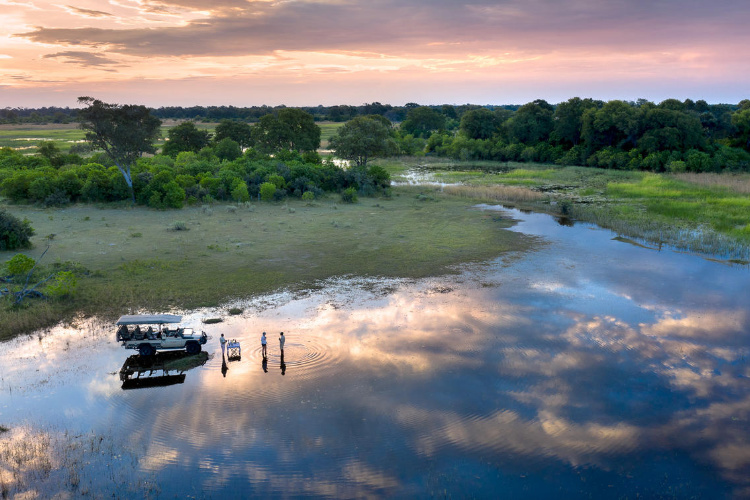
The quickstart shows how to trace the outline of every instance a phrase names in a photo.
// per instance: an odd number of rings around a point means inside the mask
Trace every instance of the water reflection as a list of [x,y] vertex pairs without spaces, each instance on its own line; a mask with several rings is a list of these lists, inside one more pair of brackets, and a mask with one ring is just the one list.
[[612,240],[613,234],[587,225],[562,226],[550,217],[512,212],[523,221],[514,230],[545,237],[549,243],[532,253],[471,267],[456,276],[418,281],[331,280],[312,293],[271,295],[240,306],[254,314],[212,325],[210,333],[257,345],[245,332],[285,331],[285,350],[270,345],[265,360],[258,345],[233,364],[214,356],[192,371],[183,384],[132,391],[119,390],[115,371],[125,353],[112,342],[106,325],[87,324],[1,345],[0,406],[4,425],[25,421],[128,435],[139,473],[156,477],[163,495],[336,497],[457,495],[490,497],[503,490],[510,496],[692,496],[717,497],[750,495],[750,368],[748,364],[750,271],[687,255],[648,249]]
[[160,387],[184,383],[187,371],[196,368],[205,364],[209,358],[208,353],[204,352],[194,355],[182,351],[172,352],[159,352],[151,356],[131,355],[125,361],[119,372],[120,379],[123,383],[122,388],[126,390],[138,388]]

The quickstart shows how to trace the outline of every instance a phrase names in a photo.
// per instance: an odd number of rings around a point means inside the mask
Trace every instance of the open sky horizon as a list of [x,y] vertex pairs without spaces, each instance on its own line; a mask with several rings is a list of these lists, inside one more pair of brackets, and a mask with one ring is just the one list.
[[417,0],[100,0],[0,0],[0,108],[55,106],[77,107],[77,96],[90,96],[109,102],[153,106],[231,105],[238,106],[268,105],[309,106],[380,102],[399,106],[411,101],[421,104],[522,104],[540,98],[555,104],[576,96],[605,100],[643,98],[655,102],[671,98],[733,104],[750,97],[750,11],[745,0]]

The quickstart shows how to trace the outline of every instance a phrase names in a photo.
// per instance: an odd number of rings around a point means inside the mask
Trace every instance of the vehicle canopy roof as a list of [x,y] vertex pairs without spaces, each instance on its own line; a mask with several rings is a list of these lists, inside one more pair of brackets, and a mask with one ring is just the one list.
[[155,315],[124,315],[120,317],[116,323],[118,325],[130,325],[153,324],[169,324],[181,322],[182,317],[178,315],[160,314]]

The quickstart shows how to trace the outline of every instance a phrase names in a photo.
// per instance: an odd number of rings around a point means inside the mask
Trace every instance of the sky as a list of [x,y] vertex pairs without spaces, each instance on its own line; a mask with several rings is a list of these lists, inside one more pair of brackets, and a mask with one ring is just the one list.
[[106,102],[154,106],[230,105],[239,106],[267,105],[310,106],[378,102],[392,104],[521,104],[540,98],[555,104],[576,96],[607,100],[703,99],[711,103],[735,103],[750,97],[750,4],[743,0],[177,0],[0,0],[0,107],[76,106],[78,96],[91,96]]

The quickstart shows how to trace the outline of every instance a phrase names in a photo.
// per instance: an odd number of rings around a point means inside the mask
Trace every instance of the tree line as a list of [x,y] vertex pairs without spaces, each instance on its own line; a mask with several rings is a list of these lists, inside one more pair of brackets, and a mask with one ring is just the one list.
[[60,205],[76,201],[95,202],[129,201],[155,208],[179,208],[186,204],[224,200],[244,202],[257,198],[270,201],[292,196],[311,201],[326,192],[341,192],[343,201],[353,201],[356,194],[368,195],[386,192],[391,183],[388,173],[379,166],[344,169],[330,161],[324,161],[317,152],[320,145],[320,129],[309,114],[297,109],[287,108],[263,117],[255,126],[227,120],[217,126],[215,135],[197,128],[193,122],[184,122],[168,131],[168,140],[159,152],[154,144],[160,133],[161,121],[144,106],[108,104],[90,97],[83,97],[78,100],[87,106],[78,112],[78,119],[95,153],[87,157],[76,154],[62,154],[53,142],[41,144],[36,155],[24,155],[10,148],[0,149],[0,194],[14,201],[29,201],[47,205]]
[[[240,121],[250,123],[258,122],[263,116],[276,113],[289,107],[283,105],[277,106],[264,105],[248,107],[224,106],[173,106],[154,108],[149,108],[150,113],[158,119],[203,122],[218,122],[224,120]],[[396,123],[403,121],[409,110],[420,106],[415,103],[408,103],[403,106],[394,106],[377,102],[358,105],[310,106],[294,107],[311,115],[317,121],[344,122],[358,116],[381,115]],[[56,123],[73,123],[77,120],[78,109],[69,107],[13,108],[7,107],[0,110],[0,123],[5,124],[31,123],[35,124]],[[458,106],[448,105],[430,106],[456,121],[464,111],[479,108],[479,105],[467,104]],[[517,109],[520,105],[508,105],[501,108]]]
[[[710,105],[702,101],[668,99],[657,104],[643,100],[632,102],[614,100],[606,102],[576,97],[554,106],[543,100],[535,100],[516,109],[482,107],[466,110],[456,119],[448,115],[445,108],[422,106],[410,109],[398,127],[392,127],[377,149],[371,149],[368,156],[396,154],[428,154],[463,160],[479,160],[533,162],[620,169],[682,172],[750,171],[750,100],[743,100],[736,106]],[[364,131],[377,126],[373,123],[364,126],[363,121],[384,117],[377,115],[352,119],[344,132],[359,139],[342,142],[342,137],[335,137],[332,143],[340,156],[353,159],[357,156],[341,145],[348,144],[362,150]],[[351,125],[363,132],[352,135]]]

